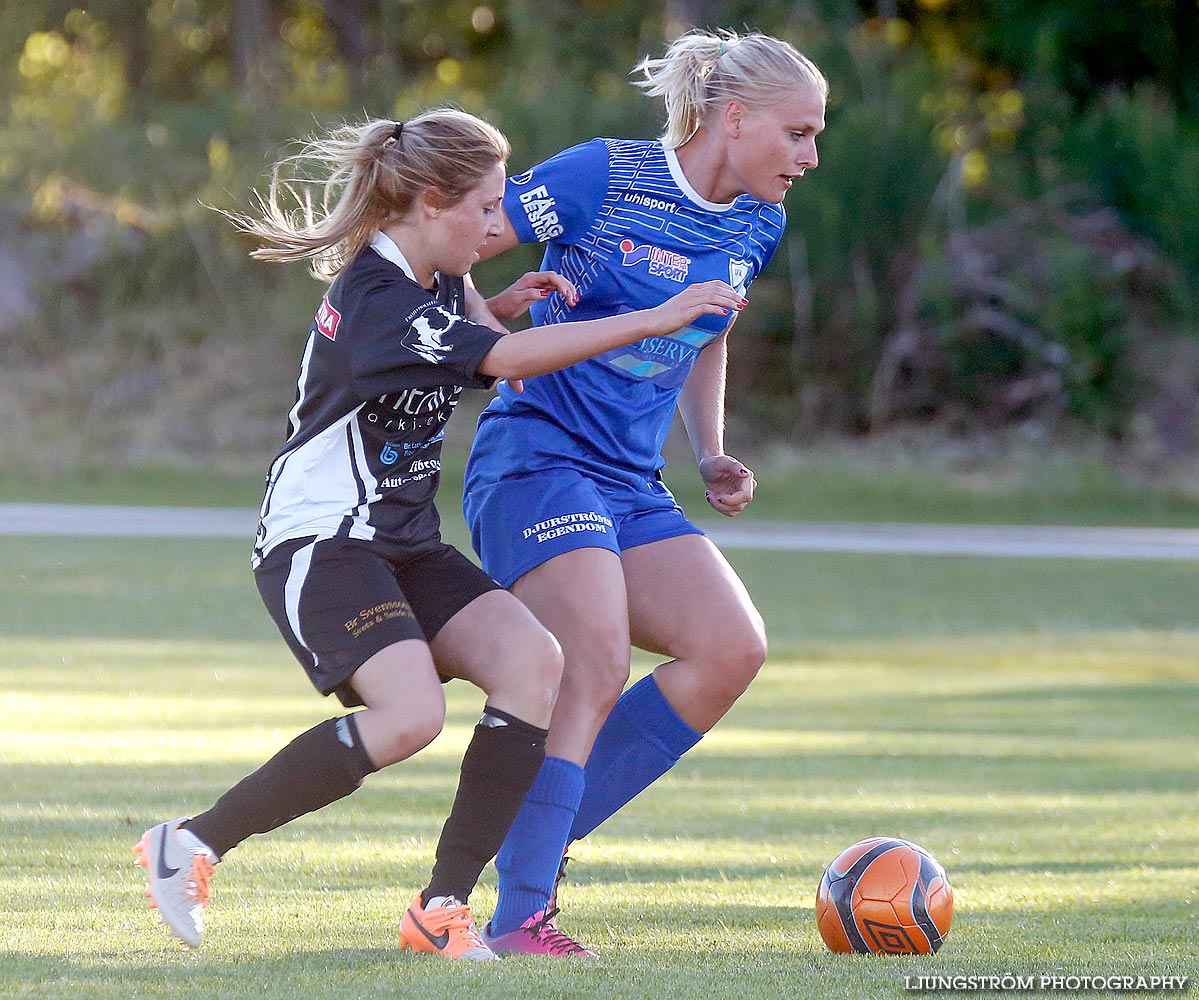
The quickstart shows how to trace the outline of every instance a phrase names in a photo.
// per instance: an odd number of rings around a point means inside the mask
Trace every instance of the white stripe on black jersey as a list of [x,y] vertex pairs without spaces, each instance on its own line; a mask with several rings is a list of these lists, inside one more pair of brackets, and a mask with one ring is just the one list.
[[439,275],[436,293],[420,287],[396,244],[380,232],[333,283],[313,322],[299,372],[296,401],[288,416],[288,439],[271,466],[254,553],[255,567],[269,550],[283,540],[310,535],[322,538],[336,535],[374,541],[396,555],[423,550],[439,539],[439,518],[432,502],[438,484],[443,431],[464,387],[489,387],[493,380],[476,371],[501,334],[463,319],[464,279]]
[[308,575],[316,542],[312,542],[296,551],[292,558],[284,591],[286,615],[292,632],[300,644],[312,654],[314,668],[319,665],[319,656],[307,643],[302,627],[299,607],[302,590]]

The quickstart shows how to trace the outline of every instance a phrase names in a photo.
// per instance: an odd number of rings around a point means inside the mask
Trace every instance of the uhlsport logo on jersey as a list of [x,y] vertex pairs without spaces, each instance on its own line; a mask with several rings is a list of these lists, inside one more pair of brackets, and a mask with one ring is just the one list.
[[404,346],[430,364],[438,364],[450,353],[452,345],[443,344],[442,338],[456,320],[455,316],[438,306],[432,306],[416,316],[403,336],[402,341]]
[[643,194],[639,192],[627,192],[622,195],[622,200],[652,211],[675,213],[680,209],[677,203],[664,199]]
[[686,282],[691,258],[647,244],[635,245],[632,240],[626,238],[620,243],[619,247],[623,255],[622,265],[626,267],[632,267],[648,261],[648,273],[652,276],[661,276],[677,282]]
[[341,320],[341,313],[329,304],[327,296],[322,299],[318,308],[314,322],[315,329],[331,341],[335,341],[338,327]]

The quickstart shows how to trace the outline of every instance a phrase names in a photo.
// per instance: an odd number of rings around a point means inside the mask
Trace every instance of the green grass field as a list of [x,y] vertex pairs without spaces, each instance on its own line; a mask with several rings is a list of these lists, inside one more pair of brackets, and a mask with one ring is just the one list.
[[[189,953],[145,910],[131,847],[147,824],[202,807],[298,732],[335,710],[313,694],[259,607],[242,542],[0,538],[0,632],[0,998],[260,997],[663,998],[892,997],[905,995],[904,977],[939,974],[1199,974],[1194,943],[1199,896],[1199,618],[1199,575],[1192,564],[731,553],[766,615],[773,643],[768,667],[727,719],[674,772],[575,850],[564,921],[604,956],[596,965],[511,958],[495,966],[465,968],[396,951],[397,919],[424,880],[480,697],[464,684],[449,685],[450,724],[428,751],[375,777],[354,797],[237,849],[218,870],[204,947]],[[945,947],[933,958],[836,957],[823,948],[813,922],[814,891],[824,865],[850,842],[881,833],[919,841],[944,862],[957,893],[956,920]],[[495,901],[490,868],[472,902],[484,917]]]

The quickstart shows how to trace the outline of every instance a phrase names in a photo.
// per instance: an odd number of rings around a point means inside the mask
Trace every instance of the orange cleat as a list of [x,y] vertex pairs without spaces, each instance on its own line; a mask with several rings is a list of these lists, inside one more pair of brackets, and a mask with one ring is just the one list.
[[434,898],[427,907],[419,893],[402,918],[400,930],[400,942],[401,950],[410,948],[414,951],[435,954],[452,959],[481,960],[493,960],[497,957],[484,942],[478,931],[469,907],[453,897]]

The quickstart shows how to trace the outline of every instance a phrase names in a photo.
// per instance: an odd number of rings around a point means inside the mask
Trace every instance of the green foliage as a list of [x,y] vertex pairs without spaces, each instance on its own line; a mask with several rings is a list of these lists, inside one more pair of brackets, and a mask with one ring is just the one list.
[[1156,86],[1146,83],[1130,91],[1111,90],[1095,100],[1063,140],[1064,156],[1075,178],[1096,185],[1104,201],[1119,210],[1193,276],[1199,276],[1199,124],[1179,112]]
[[[1117,438],[1152,409],[1158,386],[1140,345],[1199,332],[1199,89],[1194,72],[1199,7],[1154,0],[1097,8],[1081,0],[1052,4],[910,0],[884,5],[847,0],[659,5],[458,0],[395,4],[306,0],[73,4],[19,0],[0,10],[0,183],[0,248],[20,247],[26,266],[17,281],[34,306],[14,314],[0,352],[7,360],[38,364],[69,351],[110,349],[130,363],[156,363],[182,350],[219,357],[223,341],[259,338],[264,355],[286,357],[320,290],[304,276],[245,261],[248,245],[202,205],[242,209],[290,140],[362,114],[403,117],[432,104],[453,102],[496,121],[512,138],[514,169],[597,135],[650,137],[660,130],[663,112],[630,86],[629,71],[696,15],[715,25],[764,30],[792,40],[823,68],[832,85],[820,166],[788,196],[789,230],[772,266],[754,286],[754,306],[737,324],[737,339],[746,345],[733,369],[733,406],[778,435],[801,436],[878,427],[880,393],[898,330],[938,313],[925,339],[962,319],[957,293],[934,287],[958,236],[977,239],[995,222],[1079,188],[1144,241],[1154,265],[1120,277],[1098,256],[1060,255],[1053,237],[1029,253],[1052,262],[1044,305],[1034,296],[1008,316],[1071,353],[1057,409]],[[1022,377],[1029,362],[1011,342],[959,340],[941,375],[925,378],[919,403],[895,413],[989,423],[996,413],[979,386]],[[479,269],[481,285],[496,288],[538,262],[537,251],[525,248]],[[281,391],[293,375],[283,363],[262,376]]]
[[[1139,388],[1133,359],[1137,334],[1126,297],[1127,281],[1094,247],[1078,242],[1077,234],[1053,226],[1051,215],[1017,227],[1011,233],[995,224],[967,251],[980,260],[988,250],[996,257],[986,278],[972,282],[944,261],[928,273],[923,306],[928,321],[935,327],[944,362],[943,398],[991,414],[998,423],[1024,407],[1058,405],[1083,424],[1117,436],[1130,414]],[[1037,395],[1020,395],[1012,386],[1045,386]]]
[[1133,336],[1128,326],[1127,310],[1112,276],[1104,274],[1087,252],[1076,247],[1059,246],[1051,279],[1057,292],[1047,300],[1042,315],[1042,326],[1053,341],[1066,347],[1070,359],[1066,379],[1067,397],[1070,410],[1088,423],[1110,432],[1118,431],[1124,424],[1136,387],[1129,360]]
[[1172,102],[1187,108],[1192,115],[1199,111],[1199,84],[1193,71],[1199,52],[1199,7],[1184,0],[1141,0],[1098,7],[1090,0],[1055,0],[1050,5],[1037,0],[984,0],[978,3],[934,3],[906,0],[900,6],[921,21],[920,7],[939,9],[939,16],[956,27],[987,63],[1004,67],[1023,77],[1035,77],[1070,96],[1081,109],[1090,103],[1096,93],[1108,88],[1127,89],[1149,80],[1156,81],[1170,96]]
[[[812,325],[805,342],[793,348],[792,386],[819,383],[832,398],[847,397],[862,405],[880,344],[895,318],[893,295],[897,273],[912,256],[927,221],[932,196],[947,167],[945,159],[928,140],[935,123],[923,106],[924,96],[935,81],[934,69],[921,51],[911,45],[896,46],[870,28],[859,28],[843,39],[849,43],[843,51],[831,51],[826,74],[836,80],[821,148],[821,165],[789,198],[791,239],[782,253],[796,253],[795,234],[801,234],[806,251],[803,267],[812,286]],[[791,326],[781,314],[773,327],[788,341]]]

